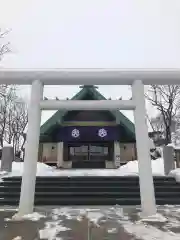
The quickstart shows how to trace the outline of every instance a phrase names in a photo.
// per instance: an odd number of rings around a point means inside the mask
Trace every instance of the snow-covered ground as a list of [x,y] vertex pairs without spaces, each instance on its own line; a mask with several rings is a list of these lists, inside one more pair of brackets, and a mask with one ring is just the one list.
[[[112,207],[100,206],[69,207],[53,208],[37,208],[35,213],[24,216],[22,224],[23,224],[24,220],[32,220],[34,225],[39,233],[39,239],[46,239],[50,240],[59,239],[65,239],[69,236],[68,232],[75,234],[78,230],[85,233],[89,232],[89,240],[93,236],[100,240],[104,239],[100,233],[102,231],[104,236],[104,232],[108,233],[107,239],[123,239],[131,240],[129,239],[140,240],[180,240],[180,206],[174,206],[168,205],[162,206],[158,206],[158,213],[162,215],[167,220],[162,222],[149,222],[143,221],[139,218],[141,209],[138,207],[122,207],[117,205]],[[19,224],[14,223],[12,218],[4,218],[6,225],[11,224],[12,227],[13,223],[18,229]],[[100,232],[96,235],[92,235],[95,229]],[[88,222],[83,220],[88,218]],[[29,224],[26,222],[25,228]],[[16,231],[16,227],[12,228]],[[18,234],[23,239],[23,237]]]
[[[119,206],[114,206],[110,208],[106,207],[102,208],[97,207],[79,208],[67,208],[53,209],[52,213],[53,213],[55,219],[57,219],[57,216],[64,216],[68,219],[76,219],[79,221],[81,221],[84,215],[92,222],[100,228],[102,223],[110,222],[112,223],[118,222],[119,226],[122,226],[126,232],[134,237],[133,239],[152,240],[152,239],[157,240],[180,240],[180,221],[179,214],[180,210],[178,206],[167,206],[162,207],[158,210],[166,220],[162,222],[158,222],[151,223],[143,221],[139,218],[140,209],[132,208],[122,208]],[[115,225],[108,229],[107,228],[108,233],[116,233],[118,230],[118,225]]]
[[[38,162],[37,165],[37,176],[125,176],[138,175],[138,161],[131,161],[117,169],[75,169],[65,170],[61,169],[59,170],[53,167],[51,167],[43,163]],[[152,160],[152,169],[153,175],[159,176],[163,176],[164,174],[164,165],[163,160],[164,159],[160,158],[156,160]],[[22,162],[13,162],[12,168],[12,172],[8,174],[8,176],[22,176],[24,163]],[[5,172],[0,172],[0,175],[7,175]]]

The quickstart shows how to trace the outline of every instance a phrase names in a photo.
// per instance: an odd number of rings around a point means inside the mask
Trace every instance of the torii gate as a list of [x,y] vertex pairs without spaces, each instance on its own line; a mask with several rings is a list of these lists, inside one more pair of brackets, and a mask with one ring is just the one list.
[[[0,69],[0,84],[9,84],[32,85],[30,102],[28,110],[28,124],[27,141],[25,155],[24,166],[18,215],[28,214],[33,212],[37,164],[39,139],[41,118],[41,110],[53,110],[57,109],[76,110],[134,110],[134,114],[136,138],[137,152],[139,167],[140,188],[142,212],[143,216],[150,216],[156,214],[156,207],[153,181],[150,155],[149,153],[148,130],[145,118],[146,112],[145,108],[144,89],[144,85],[150,85],[154,84],[165,85],[180,84],[180,69]],[[101,100],[97,101],[49,100],[43,100],[43,85],[132,85],[132,100]]]

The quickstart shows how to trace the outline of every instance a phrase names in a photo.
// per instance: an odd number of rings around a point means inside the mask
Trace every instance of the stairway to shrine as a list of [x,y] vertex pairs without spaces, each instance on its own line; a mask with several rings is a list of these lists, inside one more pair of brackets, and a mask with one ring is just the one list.
[[[35,205],[116,205],[114,204],[123,205],[140,205],[140,197],[139,178],[135,176],[122,177],[112,176],[105,177],[101,176],[79,176],[77,177],[37,177],[36,182]],[[154,177],[154,184],[155,188],[156,202],[158,205],[171,204],[180,204],[180,184],[176,182],[174,178],[170,177]],[[11,205],[9,206],[18,205],[20,196],[21,182],[21,177],[11,177],[9,178],[4,178],[2,182],[0,182],[0,205]]]

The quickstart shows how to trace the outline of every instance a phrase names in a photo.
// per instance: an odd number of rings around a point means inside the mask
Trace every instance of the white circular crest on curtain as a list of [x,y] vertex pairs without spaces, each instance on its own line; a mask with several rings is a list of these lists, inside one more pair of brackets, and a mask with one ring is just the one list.
[[80,134],[79,130],[75,128],[76,129],[73,129],[71,134],[72,136],[72,137],[76,138],[80,136]]
[[106,136],[107,136],[107,131],[103,128],[102,128],[98,130],[98,136],[102,138]]

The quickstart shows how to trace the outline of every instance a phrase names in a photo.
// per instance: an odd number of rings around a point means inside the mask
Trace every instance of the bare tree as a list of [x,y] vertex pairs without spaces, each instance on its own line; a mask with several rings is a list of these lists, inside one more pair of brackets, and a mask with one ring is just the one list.
[[11,129],[10,133],[12,133],[12,138],[13,144],[15,151],[16,152],[22,149],[25,142],[25,136],[24,132],[26,128],[28,120],[27,110],[27,106],[23,99],[18,98],[17,101],[16,100],[14,104],[13,111],[12,122],[9,122],[9,128]]
[[[9,43],[4,43],[3,41],[5,36],[7,35],[9,31],[3,31],[0,27],[0,60],[1,62],[2,58],[5,54],[10,52],[10,48],[9,47],[10,43],[8,42]],[[6,85],[0,85],[0,97],[3,97],[6,91],[7,87]]]
[[[156,114],[158,115],[152,117],[147,115],[147,119],[153,132],[154,132],[154,137],[156,134],[156,136],[158,135],[162,140],[162,138],[165,139],[165,128],[163,116],[162,117],[161,113]],[[174,125],[174,120],[173,123]]]
[[15,152],[21,149],[21,144],[23,143],[24,133],[25,129],[27,125],[27,106],[23,99],[19,98],[16,93],[17,89],[13,86],[7,86],[5,92],[3,89],[3,94],[0,98],[1,99],[0,106],[0,134],[1,138],[0,139],[0,143],[1,147],[3,147],[3,143],[6,142],[13,145],[15,150]]
[[[9,85],[0,85],[0,146],[3,147],[4,142],[6,142],[10,144],[13,144],[15,152],[15,153],[23,148],[23,147],[25,143],[25,134],[24,132],[27,125],[27,108],[26,104],[22,99],[17,96],[17,87],[13,85],[7,86]],[[10,32],[8,31],[3,31],[0,27],[0,60],[1,62],[3,56],[8,53],[10,52],[9,42],[5,43],[4,42],[4,37]]]
[[0,87],[1,91],[0,100],[0,146],[3,147],[3,144],[6,139],[6,135],[7,129],[8,118],[10,118],[10,114],[12,114],[12,108],[13,102],[16,96],[15,94],[15,90],[14,86],[7,86],[1,85]]
[[[159,113],[157,117],[158,118],[153,119],[157,126],[163,130],[165,138],[165,144],[167,144],[171,142],[172,127],[173,127],[174,121],[178,113],[180,105],[180,100],[179,96],[180,92],[180,86],[178,85],[162,85],[164,86],[156,85],[151,85],[146,96],[147,100],[157,109]],[[153,125],[151,119],[151,126]]]
[[147,113],[146,117],[148,122],[149,122],[150,126],[151,127],[153,132],[162,132],[163,134],[164,128],[164,124],[162,116],[159,114],[157,116],[153,117],[150,117]]
[[10,52],[10,46],[9,48],[10,43],[9,42],[5,43],[3,43],[3,40],[5,36],[10,32],[8,31],[3,31],[0,27],[0,41],[1,39],[0,46],[0,61],[5,54]]
[[[6,124],[6,119],[5,114],[6,116],[6,107],[8,98],[6,97],[7,87],[6,85],[0,85],[0,147],[3,147],[4,137],[5,130]],[[3,56],[10,51],[9,47],[9,43],[4,44],[2,40],[4,40],[3,39],[7,33],[7,31],[4,32],[0,27],[0,61],[1,61]]]

